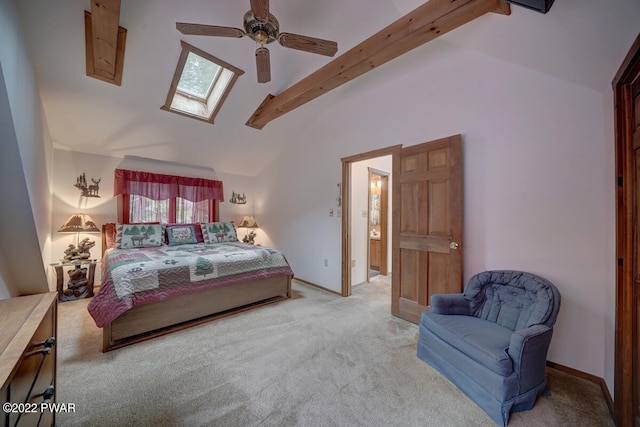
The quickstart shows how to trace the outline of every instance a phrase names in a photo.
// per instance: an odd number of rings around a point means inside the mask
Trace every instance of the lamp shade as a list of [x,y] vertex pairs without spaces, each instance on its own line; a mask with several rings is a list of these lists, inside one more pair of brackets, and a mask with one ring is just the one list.
[[240,222],[238,226],[238,227],[249,228],[257,228],[259,227],[256,221],[253,216],[249,215],[245,215]]
[[75,213],[69,217],[65,223],[58,229],[58,232],[100,232],[99,228],[96,225],[89,215],[80,213]]

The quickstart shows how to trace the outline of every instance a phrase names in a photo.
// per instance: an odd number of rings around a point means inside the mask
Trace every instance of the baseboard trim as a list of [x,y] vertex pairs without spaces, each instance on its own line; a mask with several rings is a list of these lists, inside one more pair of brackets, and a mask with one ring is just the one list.
[[294,276],[293,280],[297,281],[301,283],[330,293],[340,296],[342,296],[342,294],[336,291],[327,288],[316,284],[312,282]]
[[603,394],[611,415],[613,419],[615,419],[614,402],[611,395],[606,383],[604,379],[600,377],[559,364],[551,361],[547,361],[547,366],[569,374],[580,378],[588,380],[600,385]]

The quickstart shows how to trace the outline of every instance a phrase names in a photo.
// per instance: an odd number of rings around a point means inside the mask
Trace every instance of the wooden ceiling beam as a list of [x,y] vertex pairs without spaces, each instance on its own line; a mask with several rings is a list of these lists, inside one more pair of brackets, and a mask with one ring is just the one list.
[[399,56],[479,17],[490,12],[510,14],[509,4],[501,0],[430,0],[388,26],[276,96],[269,94],[247,122],[246,125],[260,130],[269,122],[322,95]]
[[126,29],[119,27],[120,6],[121,0],[91,0],[91,13],[85,11],[85,33],[86,55],[86,67],[87,75],[117,85],[121,84],[124,55],[124,47],[126,39]]

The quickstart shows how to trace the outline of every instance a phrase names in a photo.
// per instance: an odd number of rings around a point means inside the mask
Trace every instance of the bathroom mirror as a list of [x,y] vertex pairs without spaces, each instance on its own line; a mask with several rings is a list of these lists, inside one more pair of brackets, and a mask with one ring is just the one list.
[[370,203],[370,216],[369,214],[370,221],[370,225],[380,225],[380,201],[381,195],[372,193]]

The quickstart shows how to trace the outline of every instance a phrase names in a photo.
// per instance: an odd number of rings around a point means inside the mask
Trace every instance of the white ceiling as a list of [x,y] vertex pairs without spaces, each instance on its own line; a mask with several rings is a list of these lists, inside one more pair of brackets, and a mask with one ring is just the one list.
[[[349,96],[349,91],[337,91],[317,99],[270,123],[260,132],[244,124],[269,92],[276,95],[328,62],[331,58],[285,48],[277,44],[270,45],[272,82],[257,84],[254,57],[255,43],[247,37],[241,39],[184,36],[175,29],[175,21],[242,27],[242,17],[249,8],[249,0],[122,0],[120,25],[128,29],[122,83],[120,87],[85,76],[84,10],[90,10],[90,0],[16,0],[34,65],[52,139],[57,148],[118,157],[132,155],[212,168],[221,172],[255,175],[324,110],[340,102],[340,96]],[[607,41],[614,37],[632,40],[640,29],[640,8],[638,0],[557,0],[547,15],[512,6],[512,16],[489,14],[438,39],[433,43],[450,43],[525,66],[602,92],[613,75],[611,64],[619,64],[626,51],[609,49]],[[272,0],[269,8],[279,21],[282,31],[335,40],[341,54],[422,3],[418,0]],[[245,71],[236,83],[213,125],[161,111],[180,51],[181,39]],[[594,65],[593,56],[603,59]]]

